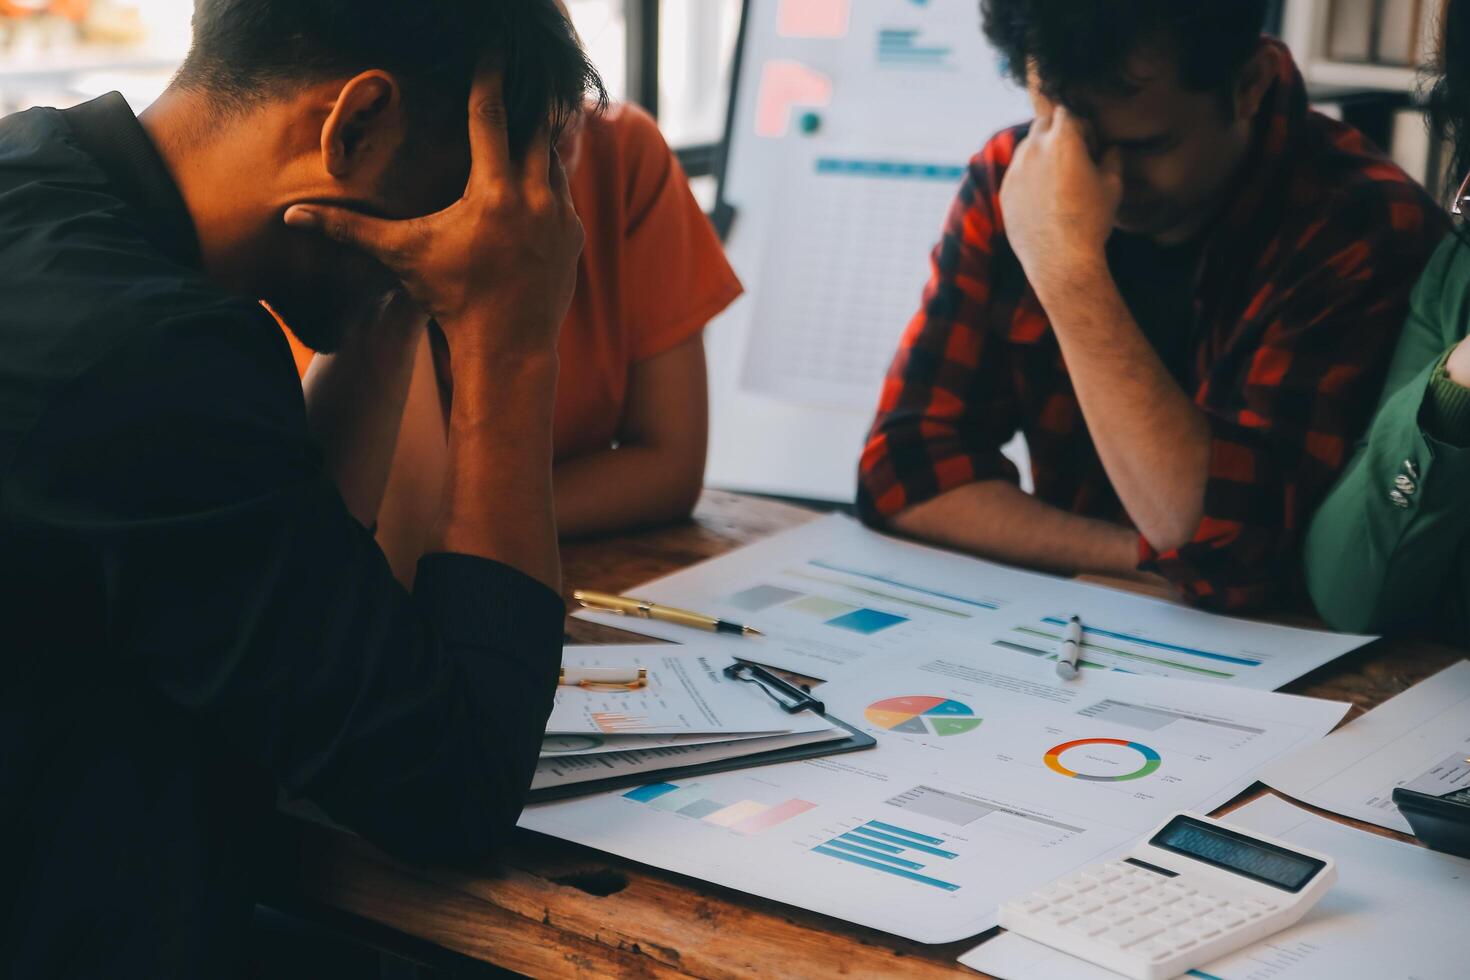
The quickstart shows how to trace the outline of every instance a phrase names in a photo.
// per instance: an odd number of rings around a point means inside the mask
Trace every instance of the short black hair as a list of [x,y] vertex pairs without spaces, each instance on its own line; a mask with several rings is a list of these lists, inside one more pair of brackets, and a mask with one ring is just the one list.
[[554,0],[195,0],[192,46],[174,84],[208,93],[225,109],[246,107],[290,90],[293,85],[376,68],[393,73],[403,87],[405,101],[437,124],[463,124],[476,67],[486,58],[499,62],[504,71],[504,93],[511,150],[519,155],[537,129],[548,122],[556,133],[589,97],[600,105],[607,101],[603,84]]
[[1137,88],[1128,73],[1129,59],[1141,49],[1156,44],[1161,52],[1176,55],[1180,81],[1193,91],[1226,90],[1259,46],[1267,15],[1268,0],[981,0],[985,34],[1006,59],[1009,73],[1021,84],[1026,84],[1029,63],[1035,61],[1043,94],[1066,104],[1082,89],[1126,96]]

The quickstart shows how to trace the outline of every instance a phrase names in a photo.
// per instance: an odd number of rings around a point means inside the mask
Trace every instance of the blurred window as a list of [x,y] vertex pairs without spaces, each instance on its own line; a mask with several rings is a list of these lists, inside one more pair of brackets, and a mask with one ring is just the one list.
[[[117,89],[140,111],[157,98],[187,51],[193,0],[0,0],[0,115],[39,105],[66,107]],[[655,113],[667,138],[695,177],[711,174],[724,129],[733,57],[742,4],[741,0],[567,0],[575,25],[614,99],[639,102]]]

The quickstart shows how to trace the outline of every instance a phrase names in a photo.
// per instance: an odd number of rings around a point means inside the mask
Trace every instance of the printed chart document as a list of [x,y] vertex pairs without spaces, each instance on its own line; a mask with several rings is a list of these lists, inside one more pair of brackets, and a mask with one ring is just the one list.
[[1261,774],[1262,781],[1283,793],[1330,811],[1406,833],[1413,831],[1392,801],[1392,791],[1400,785],[1437,796],[1470,786],[1470,661],[1460,661],[1377,707],[1325,739],[1274,763]]
[[559,686],[546,730],[549,735],[683,735],[721,733],[776,733],[824,730],[830,726],[810,712],[786,713],[755,685],[724,677],[723,670],[734,662],[727,649],[706,644],[698,646],[651,645],[567,647],[562,660],[565,665],[648,669],[648,685],[633,690],[608,690],[570,686]]
[[[1367,642],[1371,638],[1283,627],[1228,618],[1087,583],[1025,571],[881,535],[845,516],[822,518],[664,578],[627,590],[633,596],[721,617],[762,629],[766,638],[718,638],[735,656],[834,681],[860,665],[864,671],[911,652],[942,651],[1016,663],[1016,669],[1044,671],[1058,653],[1067,619],[1078,614],[1084,623],[1083,665],[1089,675],[1109,670],[1208,681],[1271,691]],[[585,611],[577,615],[678,643],[701,635],[671,624]]]
[[871,422],[884,377],[905,328],[922,304],[931,252],[940,241],[946,212],[960,190],[971,158],[994,132],[1032,116],[1026,93],[1006,77],[998,55],[983,37],[976,0],[751,0],[746,4],[724,191],[736,214],[727,245],[730,258],[749,293],[709,327],[711,427],[709,474],[711,486],[851,501],[856,479],[855,455]]
[[[758,627],[766,637],[716,637],[730,655],[828,680],[861,663],[864,668],[909,651],[933,646],[982,649],[991,635],[1011,622],[1003,612],[1022,595],[1051,587],[1054,580],[876,534],[848,517],[832,514],[654,582],[628,590],[629,595]],[[678,625],[584,610],[577,616],[680,643],[707,636]]]
[[[1330,892],[1295,926],[1186,975],[1201,980],[1332,980],[1361,977],[1377,980],[1458,980],[1466,975],[1463,935],[1470,894],[1470,862],[1337,824],[1272,797],[1261,798],[1230,814],[1226,820],[1242,828],[1333,855],[1340,877]],[[960,957],[960,963],[1004,980],[1117,980],[1119,975],[1014,934],[1004,933]]]
[[1346,710],[1343,704],[1254,691],[1099,671],[1076,684],[1049,678],[1028,659],[1009,672],[942,656],[913,658],[819,689],[831,713],[874,734],[880,745],[868,752],[648,785],[525,809],[520,826],[927,943],[949,942],[973,936],[995,924],[997,906],[1010,895],[1117,852],[1177,809],[1210,810],[1249,785],[1262,764],[1328,732]]

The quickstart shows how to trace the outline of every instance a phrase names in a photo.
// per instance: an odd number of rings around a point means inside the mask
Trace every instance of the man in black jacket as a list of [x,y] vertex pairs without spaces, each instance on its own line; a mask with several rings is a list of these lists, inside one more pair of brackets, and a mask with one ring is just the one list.
[[[280,786],[397,854],[428,861],[480,860],[506,838],[521,808],[556,682],[563,611],[550,482],[556,332],[572,292],[581,233],[553,147],[560,124],[599,83],[552,0],[196,0],[194,49],[168,92],[138,119],[116,94],[69,111],[35,110],[0,121],[0,645],[0,956],[14,976],[219,976],[240,964],[263,834]],[[453,374],[451,486],[446,518],[409,594],[396,584],[371,535],[409,351],[428,317],[437,324]],[[318,351],[341,350],[337,381],[304,402],[285,339],[261,299]]]

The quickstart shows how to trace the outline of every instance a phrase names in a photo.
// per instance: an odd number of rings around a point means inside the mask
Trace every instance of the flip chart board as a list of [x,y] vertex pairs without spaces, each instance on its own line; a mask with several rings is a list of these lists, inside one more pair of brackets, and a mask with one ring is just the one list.
[[727,248],[748,294],[712,325],[706,337],[711,366],[711,450],[707,481],[716,487],[830,500],[852,500],[858,458],[886,370],[910,317],[918,310],[932,250],[969,161],[995,131],[1030,117],[1026,95],[1006,77],[999,55],[983,37],[977,0],[747,0],[730,112],[721,200],[736,210]]

